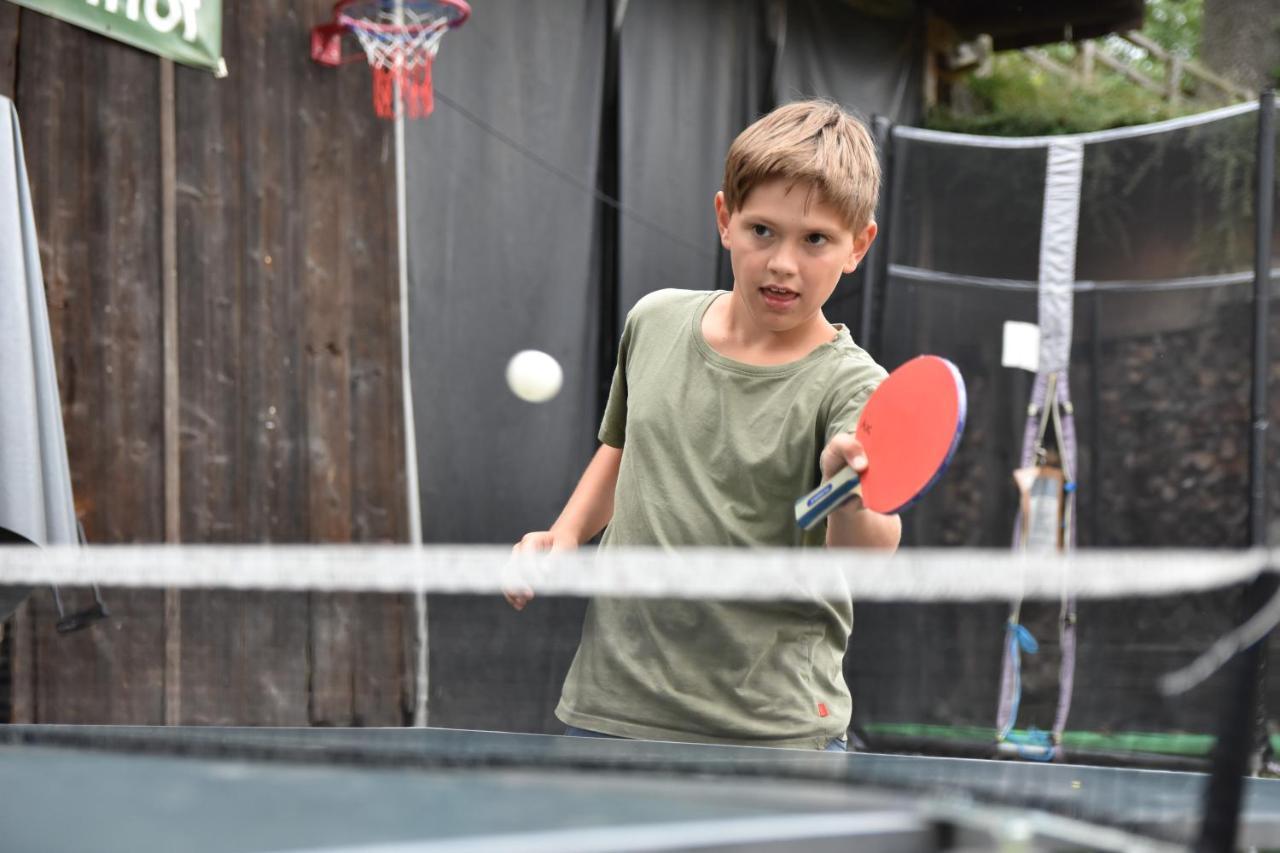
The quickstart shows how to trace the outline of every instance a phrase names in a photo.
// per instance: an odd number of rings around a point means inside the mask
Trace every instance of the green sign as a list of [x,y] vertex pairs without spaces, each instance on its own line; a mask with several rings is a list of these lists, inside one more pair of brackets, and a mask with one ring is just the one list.
[[11,0],[18,4],[181,63],[210,70],[223,77],[226,71],[221,51],[221,0]]

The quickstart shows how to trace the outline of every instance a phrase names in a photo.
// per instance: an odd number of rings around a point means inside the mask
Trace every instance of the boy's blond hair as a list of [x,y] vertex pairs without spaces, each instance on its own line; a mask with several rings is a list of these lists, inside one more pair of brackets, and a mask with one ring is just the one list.
[[877,202],[880,182],[880,167],[874,144],[864,125],[836,104],[822,99],[795,102],[778,107],[742,131],[729,148],[722,188],[728,210],[733,213],[741,208],[752,189],[774,179],[810,184],[825,202],[837,208],[851,231],[860,232],[872,220]]

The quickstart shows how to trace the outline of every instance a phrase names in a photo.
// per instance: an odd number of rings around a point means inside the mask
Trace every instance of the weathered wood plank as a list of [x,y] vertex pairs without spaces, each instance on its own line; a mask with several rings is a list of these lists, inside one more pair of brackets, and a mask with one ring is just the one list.
[[[8,630],[9,634],[3,648],[9,659],[10,676],[9,693],[9,718],[14,721],[30,721],[32,690],[28,635],[30,630],[29,618],[24,605],[6,624],[0,625],[0,631]],[[19,7],[8,3],[0,4],[0,97],[14,99],[16,90],[17,55],[19,28]]]
[[352,281],[345,259],[344,225],[351,212],[345,208],[352,175],[346,166],[351,140],[332,130],[330,123],[340,117],[341,104],[333,102],[325,88],[316,85],[321,69],[299,51],[286,71],[296,79],[299,155],[291,178],[297,195],[294,205],[301,239],[293,280],[304,296],[304,359],[298,378],[305,382],[307,439],[309,532],[313,541],[350,541],[352,508],[350,401],[351,343],[354,333],[351,304],[357,283]]
[[351,412],[354,538],[361,541],[406,541],[408,527],[406,515],[403,416],[401,390],[394,150],[392,124],[373,118],[370,100],[371,81],[366,68],[350,67],[338,70],[316,68],[321,81],[317,89],[336,106],[330,114],[331,132],[350,141],[334,169],[345,174],[344,214],[342,218],[343,277],[354,286],[351,297],[352,325],[356,332],[351,341]]
[[[243,226],[236,214],[248,193],[239,180],[238,164],[243,155],[239,93],[243,87],[254,84],[233,64],[234,73],[223,81],[183,68],[175,69],[177,124],[177,229],[179,337],[182,343],[179,351],[181,456],[182,540],[200,542],[244,541],[245,514],[251,510],[241,499],[245,469],[240,452],[240,434],[250,421],[239,394],[245,275]],[[237,15],[224,11],[225,47],[233,49],[232,34]]]
[[[299,25],[286,2],[270,2],[224,7],[224,51],[233,76],[221,81],[188,69],[179,69],[179,258],[183,417],[183,538],[187,541],[306,541],[305,417],[299,323],[302,307],[297,278],[298,223],[292,197],[291,164],[297,148],[286,68],[293,58],[263,34]],[[187,723],[307,724],[308,596],[199,591],[182,596],[183,717]]]
[[[164,484],[164,538],[166,543],[176,544],[181,541],[180,442],[180,418],[177,254],[175,73],[173,62],[166,59],[159,62],[160,82],[160,149],[162,244],[163,460]],[[166,725],[178,725],[181,720],[181,591],[167,588],[164,593],[164,716]]]
[[295,125],[296,89],[289,67],[302,51],[279,50],[273,33],[305,31],[289,2],[274,0],[238,6],[226,12],[231,21],[237,64],[250,83],[239,90],[240,134],[244,142],[238,177],[244,189],[238,214],[244,225],[242,315],[244,321],[239,364],[246,419],[241,450],[244,454],[243,499],[250,512],[244,517],[244,535],[251,541],[302,541],[308,537],[306,518],[306,405],[304,393],[301,326],[304,309],[302,288],[298,286],[305,264],[299,250],[303,223],[295,208],[297,187],[295,167],[301,151]]
[[403,616],[399,597],[384,595],[316,595],[312,596],[312,638],[311,723],[326,725],[401,725],[405,720],[401,705],[402,674],[404,663],[400,647]]
[[[344,69],[327,84],[338,92],[334,130],[349,140],[341,170],[347,174],[348,185],[343,230],[345,276],[355,286],[352,295],[353,327],[357,330],[351,342],[351,415],[354,538],[363,541],[406,541],[408,526],[405,496],[404,425],[401,393],[394,153],[391,125],[372,117],[369,73],[364,69]],[[356,636],[352,653],[357,656],[354,716],[373,724],[400,724],[412,702],[412,656],[415,615],[410,597],[366,597],[358,618],[367,629]]]
[[147,55],[42,15],[27,15],[21,47],[22,74],[17,98],[25,105],[23,129],[51,323],[75,493],[90,542],[157,541],[163,536],[160,399],[160,232],[155,210],[159,191],[156,61]]
[[[17,100],[23,109],[23,129],[55,349],[70,462],[78,508],[91,542],[158,541],[163,533],[161,465],[159,227],[154,213],[158,196],[156,101],[158,83],[155,58],[42,15],[22,15]],[[63,637],[53,630],[52,601],[43,593],[34,600],[32,660],[37,687],[32,714],[38,722],[161,723],[160,613],[160,593],[103,590],[114,618],[78,634]],[[66,590],[68,605],[84,605],[83,591]]]
[[[305,361],[309,528],[313,541],[338,542],[351,540],[353,484],[351,467],[350,348],[353,335],[351,301],[354,285],[343,262],[345,243],[342,233],[350,172],[339,167],[350,141],[341,134],[326,131],[341,107],[320,83],[323,69],[309,62],[300,50],[288,70],[296,77],[301,153],[294,178],[300,196],[296,208],[302,223],[301,263],[295,281],[305,294]],[[311,595],[311,721],[326,724],[349,724],[353,718],[355,667],[353,640],[361,631],[353,595]]]
[[5,3],[0,6],[0,95],[11,100],[15,98],[19,31],[20,8],[10,3]]
[[[315,123],[304,131],[305,171],[299,182],[307,221],[305,286],[312,320],[307,347],[311,482],[312,539],[401,540],[404,534],[402,432],[398,390],[398,299],[391,125],[374,118],[369,102],[369,75],[362,66],[336,70],[317,66],[304,57],[298,68],[300,115]],[[408,612],[399,599],[389,596],[312,597],[313,722],[394,725],[402,723],[402,621]],[[314,3],[314,21],[330,14],[327,2]]]
[[[63,635],[55,632],[56,610],[47,587],[33,595],[34,660],[39,668],[35,676],[35,708],[36,722],[78,724],[163,724],[163,678],[162,657],[156,652],[163,647],[163,593],[108,588],[101,591],[112,617],[74,634]],[[82,609],[92,604],[92,592],[87,589],[60,589],[67,611]]]
[[195,724],[278,725],[307,726],[308,686],[306,660],[306,622],[308,607],[306,594],[244,593],[225,591],[203,591],[182,596],[183,662],[183,722]]
[[[369,115],[367,70],[313,67],[305,52],[267,47],[329,15],[330,0],[274,1],[225,7],[223,38],[232,76],[222,81],[184,67],[176,70],[181,535],[184,541],[400,540],[405,528],[398,363],[392,158],[389,127]],[[91,541],[160,541],[164,535],[160,190],[157,59],[40,16],[26,15],[20,49],[20,93],[36,203],[78,504]],[[405,604],[392,596],[269,595],[207,592],[181,596],[181,723],[291,724],[332,723],[399,724],[403,718]],[[163,721],[165,603],[162,592],[104,591],[114,619],[68,639],[52,632],[52,600],[38,597],[27,613],[29,647],[15,663],[32,688],[17,710],[38,721],[159,723]],[[83,605],[88,591],[67,591],[68,603]]]
[[32,723],[36,721],[35,707],[34,648],[30,611],[31,605],[29,601],[18,608],[7,626],[9,643],[11,686],[9,723]]

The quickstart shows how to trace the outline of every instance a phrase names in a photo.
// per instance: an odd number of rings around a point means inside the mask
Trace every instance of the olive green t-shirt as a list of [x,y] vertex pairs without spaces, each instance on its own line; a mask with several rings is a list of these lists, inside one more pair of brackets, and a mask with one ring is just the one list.
[[[834,338],[796,362],[761,367],[737,362],[714,351],[700,332],[703,315],[720,292],[662,290],[644,297],[628,315],[599,439],[623,450],[612,517],[601,546],[716,546],[781,547],[822,546],[826,525],[804,532],[794,523],[794,500],[819,484],[819,454],[832,435],[853,429],[864,402],[885,373],[840,325]],[[841,668],[852,624],[852,601],[720,602],[606,598],[594,600],[588,608],[581,643],[567,677],[556,714],[566,724],[622,737],[820,748],[846,731],[852,706]]]

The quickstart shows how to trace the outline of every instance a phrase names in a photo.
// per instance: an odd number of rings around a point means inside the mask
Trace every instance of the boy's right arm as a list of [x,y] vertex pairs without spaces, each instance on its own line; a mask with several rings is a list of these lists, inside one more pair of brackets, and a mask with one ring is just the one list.
[[[526,533],[513,548],[514,552],[531,551],[535,552],[573,549],[597,535],[609,522],[613,513],[615,492],[623,450],[603,443],[594,455],[561,513],[549,530]],[[504,591],[504,597],[516,610],[521,610],[534,596],[532,589],[526,588]]]

